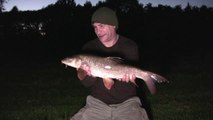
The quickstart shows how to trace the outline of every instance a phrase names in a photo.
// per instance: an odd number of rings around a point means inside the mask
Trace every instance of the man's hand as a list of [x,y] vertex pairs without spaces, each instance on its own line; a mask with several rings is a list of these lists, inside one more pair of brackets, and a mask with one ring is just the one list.
[[77,70],[77,75],[80,80],[86,79],[84,78],[88,75],[89,76],[91,76],[91,72],[89,66],[85,64],[84,64],[78,69]]
[[119,79],[120,81],[127,82],[127,83],[130,82],[134,82],[136,78],[135,74],[126,74],[122,77],[124,78]]
[[103,82],[105,86],[109,91],[111,88],[114,84],[114,83],[113,79],[109,78],[103,78]]

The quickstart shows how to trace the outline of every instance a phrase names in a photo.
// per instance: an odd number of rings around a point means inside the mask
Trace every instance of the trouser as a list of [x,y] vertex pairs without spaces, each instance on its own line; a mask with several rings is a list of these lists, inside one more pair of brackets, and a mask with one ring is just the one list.
[[134,97],[127,100],[122,103],[118,104],[116,104],[108,105],[97,99],[91,96],[87,96],[86,105],[77,113],[69,120],[148,120],[148,117],[146,111],[141,107],[141,103],[139,98],[138,97]]

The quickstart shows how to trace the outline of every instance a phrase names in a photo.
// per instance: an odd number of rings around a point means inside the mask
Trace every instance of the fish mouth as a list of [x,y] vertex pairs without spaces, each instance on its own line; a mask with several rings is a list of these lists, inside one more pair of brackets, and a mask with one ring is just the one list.
[[61,63],[65,63],[64,60],[61,60]]
[[66,58],[64,59],[63,60],[62,58],[61,63],[66,64],[67,64],[67,60],[69,59]]

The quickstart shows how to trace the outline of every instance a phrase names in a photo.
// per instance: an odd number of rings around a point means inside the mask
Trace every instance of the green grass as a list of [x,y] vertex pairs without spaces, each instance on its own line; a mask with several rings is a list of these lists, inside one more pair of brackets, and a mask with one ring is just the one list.
[[152,106],[154,117],[155,119],[160,120],[211,120],[213,117],[213,110],[212,112],[213,104],[213,98],[212,79],[211,79],[207,77],[211,75],[206,73],[194,74],[189,75],[182,73],[182,74],[178,73],[180,74],[174,74],[170,76],[171,81],[172,80],[169,84],[163,85],[159,85],[158,91],[159,90],[158,94],[154,96],[150,96],[150,100],[153,106]]
[[[0,87],[0,119],[3,120],[68,120],[71,115],[81,108],[85,101],[85,98],[88,93],[88,90],[82,86],[78,80],[77,81],[75,70],[71,68],[67,68],[59,63],[51,63],[49,64],[38,64],[20,65],[4,67],[0,69],[1,74],[0,79],[1,82]],[[212,87],[213,83],[212,74],[208,72],[195,72],[197,73],[189,72],[177,71],[166,74],[166,76],[170,81],[170,83],[157,85],[158,91],[156,95],[150,95],[147,91],[148,99],[151,104],[152,112],[154,120],[209,120],[213,119],[213,91]]]
[[12,65],[10,68],[2,70],[3,74],[0,79],[1,79],[0,92],[1,92],[0,107],[0,119],[9,120],[65,120],[69,118],[72,113],[76,112],[76,110],[80,108],[84,101],[87,93],[86,89],[81,85],[79,81],[75,80],[75,71],[71,69],[67,68],[67,69],[59,63],[59,65],[41,65],[35,66],[37,65],[24,66],[22,65],[14,67]]

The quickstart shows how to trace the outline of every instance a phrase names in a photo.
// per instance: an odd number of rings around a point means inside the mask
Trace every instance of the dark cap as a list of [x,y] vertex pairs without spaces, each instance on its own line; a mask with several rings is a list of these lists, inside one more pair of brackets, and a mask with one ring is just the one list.
[[118,27],[118,21],[116,13],[112,9],[105,7],[103,7],[98,9],[93,13],[91,21],[93,25],[94,21],[95,22],[101,23],[109,25],[116,26],[117,29]]

